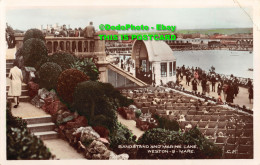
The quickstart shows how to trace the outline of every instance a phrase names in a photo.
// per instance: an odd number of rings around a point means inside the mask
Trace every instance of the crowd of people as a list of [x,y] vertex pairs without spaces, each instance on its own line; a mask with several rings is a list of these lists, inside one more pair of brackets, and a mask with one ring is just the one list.
[[72,28],[68,28],[67,30],[66,25],[63,25],[60,30],[57,30],[53,28],[51,28],[51,31],[44,32],[44,33],[46,36],[49,35],[54,35],[54,37],[84,37],[86,38],[90,36],[89,34],[92,33],[94,34],[95,33],[95,29],[93,25],[93,22],[90,22],[89,26],[85,27],[87,28],[82,29],[81,27],[77,28],[76,28],[73,30]]
[[[203,71],[202,69],[198,67],[194,68],[193,67],[191,68],[187,67],[187,68],[183,65],[182,67],[178,67],[176,71],[177,85],[185,76],[186,80],[186,85],[190,86],[191,84],[192,88],[192,91],[196,93],[198,92],[198,86],[201,85],[202,91],[201,95],[209,96],[210,91],[219,93],[218,94],[218,100],[219,102],[223,102],[221,97],[222,91],[224,96],[224,100],[229,103],[233,103],[234,98],[238,96],[239,90],[239,86],[241,86],[241,81],[236,77],[232,75],[230,77],[224,76],[219,75],[221,74],[216,74],[214,70],[214,67],[208,72]],[[248,88],[249,98],[250,104],[253,97],[253,84],[251,80],[252,79],[247,79],[246,85],[243,81],[243,86]],[[210,88],[211,85],[211,90]]]

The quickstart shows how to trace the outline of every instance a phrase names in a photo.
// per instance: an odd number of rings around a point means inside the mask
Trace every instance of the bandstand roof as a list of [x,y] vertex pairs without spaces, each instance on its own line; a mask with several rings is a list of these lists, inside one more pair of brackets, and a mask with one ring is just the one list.
[[[140,41],[143,42],[141,49],[142,49],[146,48],[148,55],[148,60],[151,62],[171,61],[176,61],[176,59],[173,53],[173,52],[166,42],[162,41],[157,41],[151,40],[153,41],[148,40],[150,41]],[[132,58],[135,59],[136,54],[132,54]],[[135,46],[132,47],[135,49]],[[135,52],[134,50],[131,52]],[[136,43],[135,41],[134,46]],[[141,56],[143,56],[142,54]]]

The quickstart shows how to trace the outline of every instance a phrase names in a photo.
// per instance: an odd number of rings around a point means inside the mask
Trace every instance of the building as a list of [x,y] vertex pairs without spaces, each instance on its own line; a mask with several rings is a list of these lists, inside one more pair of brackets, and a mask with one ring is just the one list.
[[161,84],[161,80],[164,84],[170,81],[176,81],[176,59],[173,54],[173,52],[169,46],[163,41],[144,41],[136,40],[133,45],[132,53],[131,56],[132,58],[135,62],[136,77],[141,80],[151,85],[153,81],[157,85]]

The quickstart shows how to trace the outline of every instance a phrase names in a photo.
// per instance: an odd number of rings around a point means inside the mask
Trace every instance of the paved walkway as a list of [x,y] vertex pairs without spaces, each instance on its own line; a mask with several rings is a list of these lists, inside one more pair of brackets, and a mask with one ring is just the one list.
[[[52,154],[56,156],[57,159],[85,159],[83,155],[77,152],[74,148],[70,146],[68,142],[61,139],[53,139],[49,140],[43,140],[44,144],[49,148]],[[17,117],[25,118],[32,117],[38,117],[49,116],[49,114],[48,114],[41,109],[36,107],[29,103],[21,102],[20,103],[18,107],[19,108],[12,108],[12,114]],[[12,103],[12,106],[14,106],[14,103]]]
[[132,131],[133,134],[137,136],[138,139],[139,137],[145,132],[136,127],[136,122],[133,120],[128,120],[124,119],[121,115],[118,115],[118,120],[121,124],[125,125],[128,129]]
[[78,153],[75,149],[70,146],[68,142],[61,139],[52,139],[48,140],[43,140],[44,144],[49,148],[51,153],[55,154],[56,158],[61,159],[85,159],[84,155],[82,153]]
[[[34,106],[30,103],[24,102],[20,102],[18,108],[12,108],[12,113],[14,116],[24,118],[36,117],[51,116],[45,112],[39,108],[38,108]],[[13,106],[16,104],[12,103],[12,107]]]
[[[246,105],[244,106],[251,108],[249,109],[253,109],[253,104],[250,104],[249,101],[249,97],[248,99],[249,94],[248,93],[248,89],[243,87],[239,87],[239,92],[237,96],[234,100],[234,104],[237,104],[241,106]],[[191,91],[192,91],[192,88],[191,81],[189,85],[190,86],[186,85],[186,78],[184,75],[183,80],[181,80],[180,84],[182,84],[185,89]],[[212,96],[216,98],[218,98],[217,89],[218,82],[217,84],[216,82],[215,90],[216,88],[215,92],[211,92],[212,86],[210,82],[210,91],[209,95]],[[202,93],[202,91],[201,82],[199,86],[198,84],[198,92]],[[221,97],[224,102],[224,96],[222,91]]]

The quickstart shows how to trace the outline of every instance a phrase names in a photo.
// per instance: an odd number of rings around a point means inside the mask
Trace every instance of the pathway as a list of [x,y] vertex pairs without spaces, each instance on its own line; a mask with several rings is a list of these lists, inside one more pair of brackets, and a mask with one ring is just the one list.
[[139,137],[145,132],[136,127],[136,122],[133,120],[128,120],[124,119],[121,115],[118,115],[118,120],[121,124],[125,125],[128,129],[132,131],[133,134],[137,136],[138,139]]
[[44,144],[49,148],[51,153],[55,154],[56,158],[61,159],[84,159],[86,158],[82,155],[84,154],[79,153],[73,148],[71,147],[67,141],[60,139],[51,139],[49,140],[43,140]]

